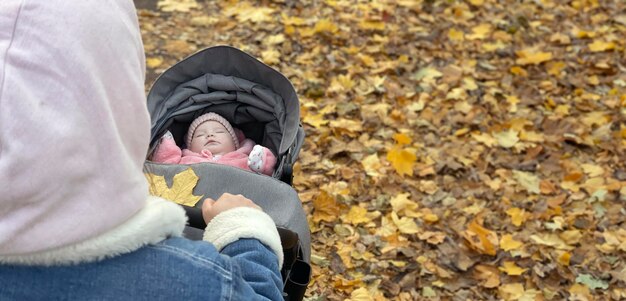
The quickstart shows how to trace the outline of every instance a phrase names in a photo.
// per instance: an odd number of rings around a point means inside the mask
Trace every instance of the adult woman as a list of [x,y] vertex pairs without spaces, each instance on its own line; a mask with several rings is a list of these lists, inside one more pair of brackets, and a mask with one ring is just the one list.
[[132,1],[2,0],[0,4],[0,184],[0,299],[191,299],[226,300],[281,299],[279,266],[283,263],[280,241],[272,220],[245,197],[226,194],[216,201],[205,202],[203,214],[208,223],[204,238],[214,245],[180,238],[185,222],[184,212],[173,203],[147,195],[147,184],[142,172],[142,164],[148,147],[149,123],[143,88],[145,61],[136,14]]

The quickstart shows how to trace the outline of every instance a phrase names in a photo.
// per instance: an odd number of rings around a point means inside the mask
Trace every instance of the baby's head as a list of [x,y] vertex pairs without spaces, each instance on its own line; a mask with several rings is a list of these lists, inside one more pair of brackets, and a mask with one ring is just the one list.
[[193,121],[190,126],[186,138],[187,148],[193,152],[199,153],[204,150],[208,150],[214,155],[223,155],[232,152],[239,148],[239,141],[234,128],[230,124],[226,119],[215,113],[208,113],[200,116]]

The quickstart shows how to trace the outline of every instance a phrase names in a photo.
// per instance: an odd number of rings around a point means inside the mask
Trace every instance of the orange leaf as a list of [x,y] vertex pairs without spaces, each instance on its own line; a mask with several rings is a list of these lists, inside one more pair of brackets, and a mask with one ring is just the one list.
[[481,253],[493,256],[495,256],[499,244],[497,234],[494,232],[487,229],[480,225],[475,218],[469,225],[467,230],[463,234],[464,237],[468,242],[472,248]]
[[335,200],[332,196],[325,191],[322,190],[320,193],[313,201],[314,208],[313,219],[314,222],[325,221],[331,222],[335,221],[340,214],[341,208],[339,204]]
[[406,175],[413,176],[413,167],[417,159],[415,154],[405,149],[400,148],[399,146],[395,146],[390,150],[387,155],[387,159],[392,165],[398,174],[402,175]]

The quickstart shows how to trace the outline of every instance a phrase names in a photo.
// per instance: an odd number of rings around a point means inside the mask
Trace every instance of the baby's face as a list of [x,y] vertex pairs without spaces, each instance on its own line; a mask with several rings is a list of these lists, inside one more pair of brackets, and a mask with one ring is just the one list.
[[194,152],[199,153],[203,150],[208,150],[214,155],[222,155],[236,150],[234,142],[231,136],[223,125],[216,121],[207,121],[198,126],[193,134],[193,135],[189,149]]

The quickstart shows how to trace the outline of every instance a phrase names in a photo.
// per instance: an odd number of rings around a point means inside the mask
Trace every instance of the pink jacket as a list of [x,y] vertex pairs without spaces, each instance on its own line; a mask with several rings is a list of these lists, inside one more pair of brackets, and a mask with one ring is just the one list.
[[[155,151],[152,160],[159,163],[178,164],[189,164],[209,162],[237,167],[246,170],[253,171],[248,164],[248,158],[255,144],[252,140],[246,138],[237,150],[221,156],[214,156],[209,150],[204,150],[200,153],[196,153],[186,149],[181,150],[176,144],[173,139],[162,139],[159,145]],[[272,175],[276,162],[276,158],[269,149],[263,147],[262,162],[260,172],[267,175]]]

